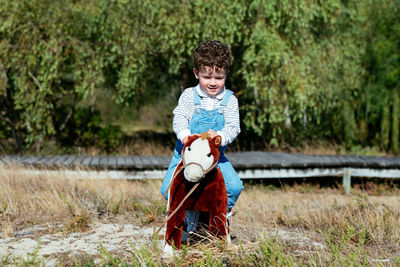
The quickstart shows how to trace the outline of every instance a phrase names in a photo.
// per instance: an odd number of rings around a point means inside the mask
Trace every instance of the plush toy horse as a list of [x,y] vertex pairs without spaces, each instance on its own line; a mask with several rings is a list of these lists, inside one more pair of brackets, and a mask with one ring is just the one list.
[[[224,237],[228,235],[229,231],[227,224],[226,214],[227,210],[227,193],[224,180],[220,169],[216,168],[220,155],[219,148],[221,141],[220,135],[211,139],[208,134],[204,133],[198,136],[190,136],[182,151],[182,159],[175,171],[170,189],[169,202],[170,209],[166,229],[165,240],[170,250],[173,243],[177,249],[181,249],[181,240],[186,210],[191,210],[205,212],[209,212],[209,230],[211,234],[217,237]],[[180,170],[184,168],[183,172]]]

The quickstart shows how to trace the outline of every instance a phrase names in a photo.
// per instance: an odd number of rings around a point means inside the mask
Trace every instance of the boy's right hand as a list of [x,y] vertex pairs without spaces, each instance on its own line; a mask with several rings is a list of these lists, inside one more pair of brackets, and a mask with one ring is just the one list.
[[182,139],[182,143],[185,145],[188,140],[189,136],[187,136]]

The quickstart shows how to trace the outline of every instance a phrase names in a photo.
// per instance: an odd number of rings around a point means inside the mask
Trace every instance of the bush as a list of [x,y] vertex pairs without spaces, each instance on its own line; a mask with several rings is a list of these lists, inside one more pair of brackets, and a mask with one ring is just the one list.
[[102,126],[102,119],[98,110],[91,111],[91,108],[81,108],[76,109],[72,119],[68,123],[60,137],[61,144],[64,146],[80,146],[84,147],[95,146],[104,149],[109,152],[118,146],[120,143],[122,132],[119,126],[111,125]]

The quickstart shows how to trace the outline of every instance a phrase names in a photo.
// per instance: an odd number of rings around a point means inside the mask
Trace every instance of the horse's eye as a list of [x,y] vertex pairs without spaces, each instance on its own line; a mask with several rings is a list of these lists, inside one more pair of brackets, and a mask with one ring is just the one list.
[[188,151],[191,151],[191,149],[192,148],[188,147]]
[[211,153],[208,153],[207,156],[210,157],[211,155]]

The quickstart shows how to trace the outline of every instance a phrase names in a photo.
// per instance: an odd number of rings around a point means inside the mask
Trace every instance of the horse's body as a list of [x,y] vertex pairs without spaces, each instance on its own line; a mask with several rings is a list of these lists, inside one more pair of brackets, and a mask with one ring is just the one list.
[[[219,237],[225,237],[228,233],[226,214],[227,210],[227,193],[223,177],[221,171],[215,167],[219,159],[219,153],[220,135],[212,139],[203,134],[200,136],[192,136],[185,145],[182,152],[182,160],[176,168],[170,191],[169,200],[170,209],[169,214],[175,213],[167,222],[165,241],[170,247],[173,243],[176,248],[180,249],[181,245],[181,240],[186,210],[191,210],[204,212],[208,212],[210,216],[209,225],[209,230],[212,235]],[[193,192],[183,203],[179,210],[175,211],[182,202],[190,190],[197,185],[197,187]],[[180,171],[182,166],[185,167],[184,171]]]

